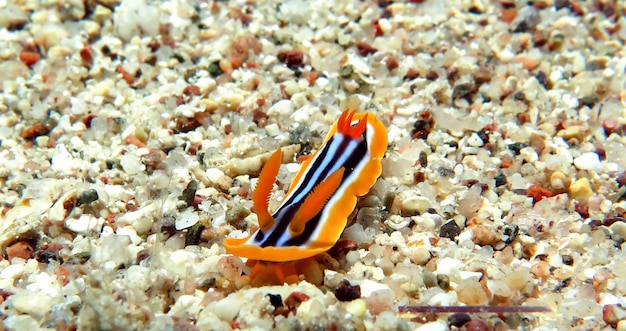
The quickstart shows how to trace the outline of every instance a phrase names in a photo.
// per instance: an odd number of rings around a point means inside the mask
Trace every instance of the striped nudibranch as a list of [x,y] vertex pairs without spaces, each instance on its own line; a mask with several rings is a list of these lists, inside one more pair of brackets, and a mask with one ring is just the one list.
[[387,132],[384,126],[373,114],[352,112],[345,110],[328,133],[323,144],[314,155],[303,162],[281,204],[272,215],[268,210],[268,200],[282,160],[282,153],[279,148],[269,159],[261,172],[253,197],[254,207],[258,217],[259,229],[248,237],[240,239],[228,238],[224,239],[224,247],[229,253],[252,260],[281,262],[305,259],[327,251],[335,245],[346,225],[348,216],[352,213],[358,197],[366,194],[375,183],[382,170],[381,161],[387,146]]

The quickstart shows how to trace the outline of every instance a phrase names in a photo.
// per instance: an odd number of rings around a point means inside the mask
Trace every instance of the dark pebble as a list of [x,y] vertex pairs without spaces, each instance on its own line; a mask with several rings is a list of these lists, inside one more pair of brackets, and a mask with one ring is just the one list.
[[359,285],[352,285],[347,279],[343,279],[339,284],[335,290],[334,293],[336,297],[339,301],[344,301],[342,302],[351,301],[357,299],[361,297],[361,290]]
[[626,242],[626,239],[621,236],[621,235],[615,233],[611,235],[611,238],[614,242],[614,247],[620,249],[623,243]]
[[238,223],[242,221],[246,217],[250,214],[250,211],[242,206],[238,205],[236,205],[231,208],[226,210],[225,217],[226,221],[230,224]]
[[554,291],[559,291],[564,288],[570,285],[572,279],[571,277],[567,277],[562,280],[561,281],[554,289]]
[[519,143],[515,142],[517,143],[513,143],[507,146],[509,150],[513,151],[516,154],[514,155],[519,155],[521,149],[522,149],[529,146],[528,145],[524,143]]
[[181,197],[180,195],[179,200],[181,200],[185,203],[185,207],[192,206],[193,204],[198,185],[198,182],[194,180],[191,180],[183,191]]
[[342,66],[339,71],[339,75],[344,78],[346,78],[350,77],[353,73],[353,66],[351,65],[345,65],[347,66]]
[[586,96],[580,99],[580,100],[583,105],[587,106],[592,107],[597,103],[598,99],[598,97],[596,96]]
[[148,249],[145,249],[141,250],[137,253],[136,258],[137,263],[139,263],[149,258],[150,256],[150,252]]
[[195,224],[195,225],[190,228],[189,229],[186,235],[186,244],[187,246],[192,245],[197,245],[200,241],[201,236],[202,232],[205,228],[205,226],[198,223]]
[[431,132],[434,125],[434,120],[431,118],[426,118],[422,119],[418,119],[414,124],[414,127],[411,133],[412,138],[417,139],[425,139],[427,138],[429,133]]
[[313,138],[313,136],[308,126],[304,125],[299,125],[295,130],[291,131],[290,130],[289,139],[290,144],[297,144],[306,145],[311,143]]
[[220,67],[218,62],[214,62],[210,64],[208,68],[209,73],[213,78],[221,76],[223,73],[223,72]]
[[471,319],[470,315],[463,313],[457,313],[450,315],[448,318],[448,322],[449,326],[461,327],[470,321]]
[[280,294],[273,294],[269,293],[265,295],[268,296],[271,304],[276,308],[282,307],[283,305],[283,303],[282,298]]
[[452,177],[454,174],[454,170],[450,168],[447,168],[443,166],[438,169],[437,170],[440,176],[445,177]]
[[419,154],[418,160],[421,166],[424,168],[428,166],[427,158],[427,154],[425,151],[421,151]]
[[549,89],[550,89],[550,83],[546,73],[543,71],[538,71],[535,77],[544,88]]
[[94,189],[91,189],[84,191],[79,194],[77,199],[77,203],[79,206],[81,205],[90,203],[98,200],[99,198],[98,192]]
[[54,252],[46,250],[39,250],[35,252],[34,257],[38,262],[43,263],[50,263],[50,261],[56,261],[63,262],[57,252]]
[[574,263],[573,257],[571,255],[565,254],[561,256],[562,258],[562,262],[566,265],[572,266]]
[[427,80],[434,80],[438,79],[439,76],[437,72],[433,71],[429,71],[425,76]]
[[450,281],[449,276],[442,274],[437,274],[437,283],[440,288],[444,290],[449,290],[450,288]]
[[514,241],[519,233],[519,226],[518,226],[514,224],[508,224],[504,226],[503,233],[504,234],[506,238],[504,240],[505,244],[509,244]]
[[529,102],[528,101],[525,96],[524,92],[520,91],[518,91],[513,94],[513,96],[514,100],[519,101],[525,103]]
[[569,0],[555,0],[554,3],[555,9],[560,10],[558,9],[564,8],[568,8],[570,7],[570,3]]
[[176,123],[175,127],[174,129],[175,133],[186,133],[192,131],[201,126],[200,122],[194,118],[187,118],[177,117],[175,121]]
[[449,238],[447,239],[454,240],[461,233],[461,229],[458,225],[454,220],[451,220],[441,226],[439,234],[440,237]]
[[486,83],[490,81],[494,74],[491,71],[484,67],[480,67],[473,73],[476,84],[482,84]]
[[517,18],[511,23],[512,28],[512,32],[525,32],[532,31],[540,21],[540,17],[538,11],[531,7],[527,7],[519,11]]
[[277,57],[280,62],[286,65],[291,69],[295,69],[303,65],[304,53],[298,50],[293,50],[291,51],[282,51],[277,54]]
[[255,109],[253,112],[253,122],[259,126],[260,127],[265,127],[269,118],[269,116],[265,113],[262,111],[258,109]]
[[452,93],[452,97],[453,99],[464,98],[468,96],[475,90],[474,88],[474,84],[472,83],[466,83],[464,84],[460,84],[454,87]]
[[490,137],[491,131],[486,129],[482,129],[481,131],[477,132],[477,134],[481,139],[483,143],[487,143],[490,141]]
[[495,187],[503,186],[503,185],[507,184],[507,180],[505,175],[503,174],[498,174],[494,177],[495,183]]
[[90,259],[91,255],[89,252],[80,252],[82,253],[78,253],[72,256],[68,261],[69,264],[83,264],[86,262]]

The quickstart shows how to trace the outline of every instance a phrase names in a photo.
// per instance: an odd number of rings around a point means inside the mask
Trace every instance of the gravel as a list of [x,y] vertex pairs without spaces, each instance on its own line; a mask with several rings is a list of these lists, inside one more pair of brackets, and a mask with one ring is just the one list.
[[[626,184],[626,113],[625,4],[618,1],[315,1],[112,1],[0,2],[0,320],[6,330],[63,329],[288,329],[444,330],[450,325],[481,330],[626,329]],[[371,112],[387,126],[389,143],[380,180],[360,202],[336,248],[322,255],[294,282],[280,286],[254,286],[246,259],[226,254],[220,242],[227,236],[243,236],[259,224],[250,202],[262,164],[280,146],[285,157],[269,202],[270,210],[278,205],[299,166],[296,157],[310,154],[346,107]],[[456,310],[422,313],[405,307],[454,306]],[[462,309],[472,305],[513,308],[505,313]]]

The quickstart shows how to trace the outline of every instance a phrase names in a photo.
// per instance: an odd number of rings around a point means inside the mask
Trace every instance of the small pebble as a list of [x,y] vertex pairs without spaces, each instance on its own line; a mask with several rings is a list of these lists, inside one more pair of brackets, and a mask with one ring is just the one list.
[[334,291],[336,298],[340,301],[351,301],[357,299],[361,297],[361,290],[359,285],[353,285],[346,279],[342,280]]
[[561,256],[562,260],[562,262],[566,265],[572,266],[574,264],[574,260],[572,256],[568,254],[565,254]]
[[565,190],[569,187],[571,182],[569,178],[566,175],[559,171],[555,171],[550,177],[550,184],[552,188],[553,189],[558,192]]
[[125,172],[130,175],[133,175],[145,170],[145,165],[141,161],[139,157],[132,153],[127,153],[120,158],[120,164]]
[[492,328],[485,322],[481,320],[477,319],[473,319],[466,324],[465,325],[465,330],[468,331],[492,331]]
[[514,241],[517,237],[519,233],[519,226],[514,224],[509,224],[505,225],[501,233],[505,236],[504,241],[507,245]]
[[187,185],[183,191],[181,197],[180,195],[179,200],[181,200],[185,203],[184,207],[188,207],[193,205],[194,200],[198,185],[198,182],[194,180],[191,180]]
[[510,289],[514,290],[523,291],[529,288],[533,283],[533,278],[530,272],[530,270],[526,269],[520,269],[510,273],[504,278],[504,282],[507,284]]
[[462,281],[455,290],[457,294],[459,302],[472,306],[482,305],[486,305],[489,303],[489,299],[486,294],[479,282],[475,278],[471,278]]
[[469,227],[472,232],[475,243],[482,246],[490,246],[494,247],[501,241],[500,237],[496,231],[490,226],[481,224],[477,224]]
[[626,320],[626,308],[619,304],[610,304],[602,306],[602,314],[604,322],[608,324],[613,327],[617,326],[618,322]]
[[393,291],[386,285],[365,279],[361,284],[361,292],[362,296],[367,303],[368,309],[372,315],[377,315],[385,311],[394,311],[394,304],[395,296]]
[[450,289],[450,280],[448,275],[441,274],[437,274],[436,276],[437,284],[441,289],[446,290],[446,291]]
[[610,225],[610,229],[616,234],[622,237],[622,238],[626,238],[626,222],[622,221],[618,221]]
[[575,199],[582,200],[590,198],[594,194],[589,181],[587,178],[581,178],[576,181],[570,185],[569,190],[569,194],[570,198]]
[[283,305],[283,303],[282,298],[280,294],[274,294],[268,293],[267,295],[269,298],[271,304],[276,308],[282,307]]
[[345,308],[347,312],[357,317],[360,317],[364,315],[367,311],[367,304],[365,300],[361,299],[357,299],[351,301],[347,304]]
[[593,152],[589,152],[583,154],[579,156],[574,159],[574,164],[578,169],[585,170],[598,170],[600,167],[600,160],[598,154]]
[[451,240],[455,240],[458,235],[460,234],[461,230],[461,229],[453,218],[451,220],[441,226],[439,236],[445,238],[447,238]]
[[431,288],[437,286],[438,286],[437,276],[432,272],[427,270],[424,270],[422,277],[423,276],[424,285],[428,288]]
[[16,257],[21,258],[26,260],[31,258],[33,255],[33,247],[28,243],[24,241],[19,241],[7,247],[7,255],[9,259]]
[[430,259],[431,255],[429,251],[426,247],[414,247],[411,251],[410,256],[411,262],[412,262],[417,265],[423,265],[427,263]]
[[92,202],[97,201],[99,197],[97,190],[93,189],[89,189],[78,194],[77,201],[77,205],[79,206],[84,204],[88,204]]
[[448,324],[451,326],[457,327],[461,327],[470,321],[471,319],[470,315],[469,315],[465,313],[457,313],[450,315],[448,318]]
[[200,218],[198,214],[190,210],[186,210],[181,213],[177,217],[175,222],[175,226],[176,230],[180,230],[185,229],[191,227],[196,224],[199,220],[199,218]]
[[505,185],[507,182],[506,176],[503,174],[499,174],[494,177],[495,183],[495,187],[499,187]]

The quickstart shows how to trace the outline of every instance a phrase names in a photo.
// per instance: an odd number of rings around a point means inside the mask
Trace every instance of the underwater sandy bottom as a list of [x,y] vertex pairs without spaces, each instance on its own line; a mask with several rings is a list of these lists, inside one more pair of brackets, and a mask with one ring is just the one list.
[[[625,6],[623,2],[562,0],[512,1],[213,1],[18,1],[0,2],[0,319],[4,330],[66,329],[167,330],[510,330],[626,330],[626,213]],[[222,245],[224,237],[245,237],[259,227],[252,200],[263,163],[280,146],[284,158],[269,200],[270,211],[278,207],[305,156],[316,151],[345,108],[369,113],[385,124],[388,141],[380,178],[347,219],[346,228],[334,248],[314,258],[290,284],[274,285],[251,278],[247,259],[226,253]],[[445,307],[426,312],[417,310],[430,306]],[[473,312],[471,307],[502,307]]]

